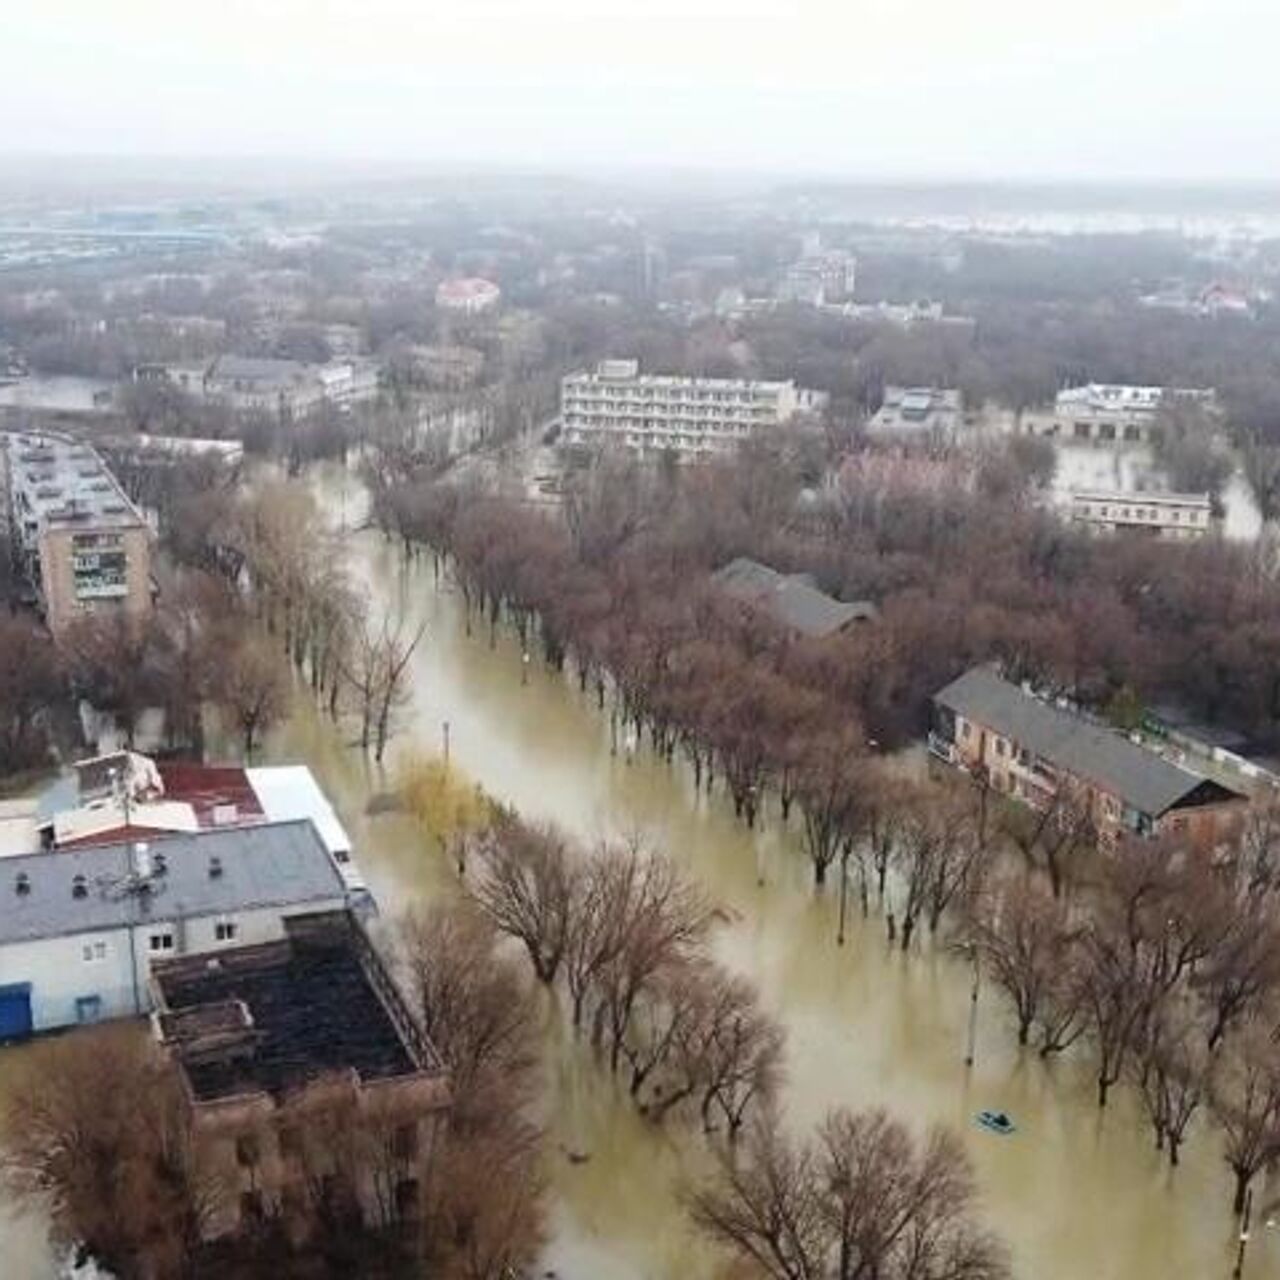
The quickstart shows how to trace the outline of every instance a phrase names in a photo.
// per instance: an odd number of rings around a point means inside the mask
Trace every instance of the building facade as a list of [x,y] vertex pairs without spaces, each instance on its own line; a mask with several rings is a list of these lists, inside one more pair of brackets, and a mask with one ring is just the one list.
[[204,396],[222,401],[237,410],[267,413],[284,419],[299,417],[325,406],[345,408],[376,397],[378,390],[377,369],[367,361],[333,361],[315,365],[284,359],[222,356],[210,366],[203,380],[202,388]]
[[371,1226],[411,1224],[421,1215],[432,1150],[448,1118],[450,1081],[439,1054],[426,1036],[358,921],[344,912],[316,912],[287,920],[282,939],[224,950],[213,963],[200,956],[157,963],[152,979],[154,1034],[176,1065],[184,1087],[191,1138],[202,1168],[223,1193],[205,1231],[208,1238],[236,1236],[269,1218],[282,1223],[291,1238],[303,1239],[322,1195],[334,1211],[350,1210]]
[[1175,764],[1123,735],[1044,700],[983,666],[967,672],[935,695],[930,750],[938,758],[987,780],[993,789],[1038,810],[1054,808],[1084,817],[1104,847],[1127,835],[1147,837],[1170,835],[1206,850],[1237,834],[1248,805],[1248,796]]
[[1208,494],[1146,493],[1111,491],[1077,491],[1070,496],[1070,517],[1073,522],[1102,533],[1120,533],[1180,540],[1193,540],[1205,537],[1213,528],[1211,502]]
[[152,610],[151,529],[94,449],[80,441],[55,435],[12,433],[2,437],[12,540],[23,570],[55,638],[62,636],[75,621],[87,615],[121,614],[138,621]]
[[251,828],[161,834],[160,838],[61,849],[5,858],[0,867],[0,1039],[142,1013],[148,1008],[147,980],[153,960],[181,955],[215,953],[239,944],[277,941],[291,915],[318,910],[346,910],[350,895],[336,864],[311,821],[267,823]]
[[656,454],[669,451],[685,457],[708,456],[737,447],[755,431],[784,424],[800,413],[817,411],[826,403],[823,394],[795,388],[794,383],[652,375],[641,375],[636,360],[604,360],[594,372],[576,372],[563,379],[561,393],[562,438],[565,444],[585,446],[619,445],[641,454]]
[[1216,395],[1211,389],[1171,388],[1093,383],[1060,391],[1052,408],[1028,410],[1021,415],[1020,426],[1022,433],[1073,440],[1103,442],[1149,443],[1159,431],[1160,410],[1179,403],[1198,405],[1211,412],[1216,411]]
[[868,435],[889,439],[927,439],[949,444],[959,436],[964,421],[960,392],[956,390],[886,386],[881,407],[866,424]]

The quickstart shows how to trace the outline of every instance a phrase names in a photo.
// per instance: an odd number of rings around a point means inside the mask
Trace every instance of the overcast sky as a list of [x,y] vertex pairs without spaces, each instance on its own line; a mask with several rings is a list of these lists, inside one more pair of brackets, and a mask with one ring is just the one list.
[[534,167],[669,166],[886,178],[1280,179],[1280,4],[1275,0],[566,0],[47,0],[3,0],[0,16],[0,152],[271,155]]

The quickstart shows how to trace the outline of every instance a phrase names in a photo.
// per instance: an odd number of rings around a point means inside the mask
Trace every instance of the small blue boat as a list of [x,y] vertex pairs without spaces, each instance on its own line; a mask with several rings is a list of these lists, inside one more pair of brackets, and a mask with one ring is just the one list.
[[1016,1126],[1012,1119],[1005,1112],[984,1110],[975,1115],[975,1123],[980,1127],[1002,1136],[1007,1136],[1016,1132]]

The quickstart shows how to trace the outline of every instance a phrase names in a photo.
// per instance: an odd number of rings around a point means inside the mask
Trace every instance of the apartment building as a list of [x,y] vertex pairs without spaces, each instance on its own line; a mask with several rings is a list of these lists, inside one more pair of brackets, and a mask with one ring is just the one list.
[[55,639],[63,635],[75,620],[90,614],[122,613],[137,620],[147,617],[152,606],[151,529],[93,448],[75,439],[49,434],[10,433],[0,436],[13,545],[23,571]]
[[578,372],[563,378],[561,398],[562,437],[565,444],[589,446],[621,445],[641,454],[672,452],[686,458],[704,457],[735,448],[755,431],[789,422],[797,413],[817,411],[827,402],[824,394],[797,388],[793,382],[640,375],[638,360],[603,360],[594,372]]
[[1160,410],[1178,403],[1198,405],[1211,412],[1216,410],[1216,395],[1212,389],[1171,388],[1092,383],[1059,391],[1052,408],[1028,410],[1021,417],[1021,431],[1028,434],[1084,441],[1148,443],[1158,431]]
[[1169,833],[1207,850],[1238,831],[1249,797],[1171,762],[1120,733],[1049,702],[984,667],[976,667],[936,693],[929,747],[934,756],[973,773],[981,772],[995,790],[1041,811],[1064,802],[1088,815],[1101,844],[1110,844],[1123,835],[1154,836]]
[[311,821],[292,821],[238,828],[162,834],[161,838],[56,849],[4,858],[0,873],[0,1039],[145,1012],[148,1007],[147,978],[152,961],[192,953],[215,954],[234,945],[275,941],[284,936],[284,921],[299,912],[346,909],[350,898],[341,873]]
[[269,1218],[279,1221],[292,1238],[304,1238],[311,1216],[308,1201],[320,1187],[336,1211],[349,1212],[375,1227],[414,1221],[421,1212],[433,1148],[447,1120],[451,1099],[447,1069],[358,921],[346,911],[319,911],[291,917],[277,940],[221,950],[214,959],[198,955],[159,962],[151,975],[153,1033],[175,1064],[184,1088],[190,1137],[203,1165],[226,1191],[203,1229],[206,1238],[237,1237]]
[[1102,533],[1119,533],[1179,540],[1193,540],[1205,537],[1213,529],[1210,495],[1151,492],[1091,491],[1073,491],[1070,500],[1070,517],[1073,522]]

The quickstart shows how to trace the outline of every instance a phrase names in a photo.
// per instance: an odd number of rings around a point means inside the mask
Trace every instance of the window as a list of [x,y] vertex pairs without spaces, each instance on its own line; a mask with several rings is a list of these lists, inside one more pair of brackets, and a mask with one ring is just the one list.
[[165,930],[150,935],[149,946],[151,952],[156,953],[172,951],[174,946],[173,931]]
[[225,920],[216,921],[214,931],[215,941],[222,942],[232,941],[237,937],[238,927],[235,921]]
[[107,953],[106,943],[101,941],[86,943],[82,945],[82,959],[87,963],[105,960]]
[[1007,745],[1004,739],[997,737],[996,740],[996,751],[999,756],[1005,756]]
[[102,1004],[101,997],[97,995],[78,997],[75,1002],[77,1023],[84,1024],[97,1022],[101,1018],[102,1010]]
[[967,740],[971,737],[971,725],[966,722],[961,725],[961,735],[962,739]]

